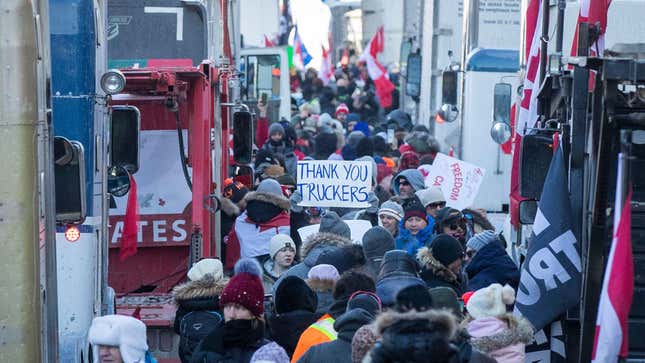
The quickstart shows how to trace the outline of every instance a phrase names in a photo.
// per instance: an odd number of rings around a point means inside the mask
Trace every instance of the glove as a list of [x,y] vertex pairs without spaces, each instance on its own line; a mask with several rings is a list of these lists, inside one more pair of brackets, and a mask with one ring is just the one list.
[[304,208],[298,204],[302,202],[302,196],[299,190],[297,188],[292,194],[289,199],[290,201],[290,207],[293,212],[298,213],[302,213]]

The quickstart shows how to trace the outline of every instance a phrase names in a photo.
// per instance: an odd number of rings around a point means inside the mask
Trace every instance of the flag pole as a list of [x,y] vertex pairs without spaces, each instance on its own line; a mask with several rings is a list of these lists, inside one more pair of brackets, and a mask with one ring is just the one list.
[[628,186],[630,175],[629,164],[629,160],[631,156],[632,142],[632,130],[620,130],[620,136],[621,150],[618,156],[618,164],[619,170],[616,189],[616,201],[614,211],[614,230],[616,229],[620,216],[628,191]]

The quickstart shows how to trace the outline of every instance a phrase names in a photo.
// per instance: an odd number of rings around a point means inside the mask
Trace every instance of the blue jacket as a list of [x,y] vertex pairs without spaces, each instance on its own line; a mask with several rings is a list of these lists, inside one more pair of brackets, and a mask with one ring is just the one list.
[[416,257],[417,250],[422,247],[429,245],[434,237],[433,232],[435,221],[431,216],[427,216],[428,225],[424,229],[419,231],[416,236],[411,235],[410,231],[404,228],[404,220],[399,221],[399,234],[395,241],[395,248],[401,250],[407,251],[411,256]]
[[518,286],[520,277],[520,273],[517,267],[499,243],[495,242],[491,242],[479,250],[465,268],[465,270],[469,278],[467,289],[469,291],[474,291],[488,286],[493,283],[499,283],[502,285],[508,284],[516,290]]

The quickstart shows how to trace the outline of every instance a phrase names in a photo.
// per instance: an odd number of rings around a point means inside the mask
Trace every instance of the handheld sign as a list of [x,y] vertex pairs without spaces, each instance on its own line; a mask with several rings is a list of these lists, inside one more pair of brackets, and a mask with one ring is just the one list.
[[[362,244],[362,240],[363,236],[372,226],[370,222],[365,220],[343,220],[350,228],[351,232],[351,239],[354,244]],[[299,228],[298,231],[302,241],[304,241],[310,236],[318,232],[321,224],[316,224]]]
[[474,165],[446,155],[438,153],[425,180],[426,187],[440,187],[446,199],[446,205],[455,209],[462,210],[471,206],[476,197],[485,173],[485,169],[478,167]]
[[319,160],[298,161],[297,170],[297,187],[302,197],[302,201],[298,205],[305,206],[328,207],[361,208],[369,206],[368,199],[372,181],[372,165],[367,161],[341,161]]

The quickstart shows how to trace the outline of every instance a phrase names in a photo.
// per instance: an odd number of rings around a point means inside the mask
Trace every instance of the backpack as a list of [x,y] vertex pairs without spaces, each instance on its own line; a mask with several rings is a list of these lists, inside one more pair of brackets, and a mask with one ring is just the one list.
[[179,354],[182,362],[186,363],[191,361],[192,355],[198,345],[209,333],[223,322],[222,316],[217,311],[209,311],[201,310],[187,313],[181,320],[180,325],[180,331]]

